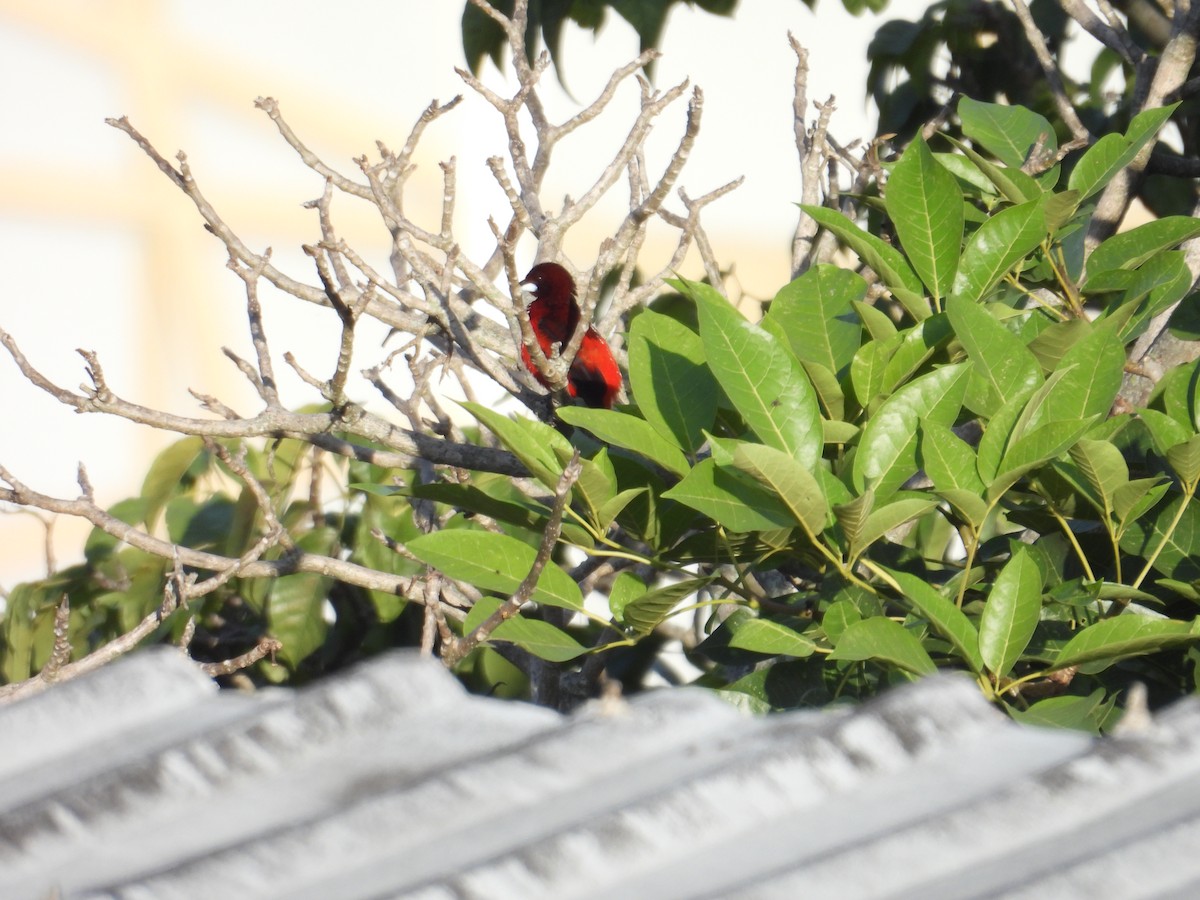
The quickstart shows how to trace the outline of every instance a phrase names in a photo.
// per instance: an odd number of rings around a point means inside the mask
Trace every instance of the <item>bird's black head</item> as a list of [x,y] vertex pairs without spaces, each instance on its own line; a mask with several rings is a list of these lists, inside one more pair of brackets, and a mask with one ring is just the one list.
[[574,281],[564,266],[551,262],[544,262],[534,266],[522,281],[522,285],[531,287],[534,298],[553,304],[562,303],[576,298],[576,290]]

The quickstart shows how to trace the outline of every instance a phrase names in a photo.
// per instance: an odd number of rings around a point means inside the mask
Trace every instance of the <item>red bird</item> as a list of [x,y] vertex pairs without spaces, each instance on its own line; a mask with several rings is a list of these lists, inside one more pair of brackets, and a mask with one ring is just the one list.
[[[567,347],[578,325],[581,315],[574,282],[567,270],[557,263],[541,263],[532,268],[521,284],[530,286],[535,298],[528,307],[530,324],[544,355],[550,357],[557,342],[560,353]],[[589,325],[567,374],[567,392],[571,397],[581,399],[587,406],[611,409],[622,384],[622,377],[610,347],[595,329]],[[551,387],[539,371],[527,348],[522,345],[521,354],[525,366],[543,386]]]

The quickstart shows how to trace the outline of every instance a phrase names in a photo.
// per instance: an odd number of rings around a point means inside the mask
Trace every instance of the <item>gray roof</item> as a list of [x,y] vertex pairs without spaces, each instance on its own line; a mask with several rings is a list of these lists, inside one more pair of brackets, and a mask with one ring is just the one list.
[[701,690],[663,690],[622,702],[597,703],[567,718],[537,707],[468,695],[437,663],[397,651],[302,691],[220,692],[179,652],[158,647],[0,710],[0,896],[238,897],[603,898],[738,897],[1038,898],[1200,896],[1200,700],[1183,700],[1136,734],[1102,739],[1017,725],[989,706],[969,680],[946,676],[924,679],[853,710],[752,717]]

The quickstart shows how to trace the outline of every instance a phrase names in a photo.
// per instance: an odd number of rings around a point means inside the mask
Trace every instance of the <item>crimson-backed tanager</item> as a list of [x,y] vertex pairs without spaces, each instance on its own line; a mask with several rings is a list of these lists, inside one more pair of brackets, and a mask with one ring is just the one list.
[[[553,353],[553,345],[558,344],[559,353],[567,347],[579,323],[581,312],[577,301],[575,283],[568,271],[557,263],[540,263],[532,268],[520,285],[530,287],[534,298],[528,308],[530,325],[544,354],[549,358]],[[589,324],[567,374],[567,392],[571,397],[580,399],[590,407],[611,408],[622,386],[622,376],[609,346],[596,330]],[[543,386],[551,387],[539,371],[526,346],[521,346],[521,355],[525,366]]]

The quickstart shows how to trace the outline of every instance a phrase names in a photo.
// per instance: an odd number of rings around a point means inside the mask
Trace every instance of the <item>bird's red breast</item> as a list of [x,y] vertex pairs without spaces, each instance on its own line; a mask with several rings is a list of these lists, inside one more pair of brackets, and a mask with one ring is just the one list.
[[[574,281],[566,269],[556,263],[541,263],[532,268],[521,284],[530,286],[535,298],[527,308],[531,327],[543,352],[549,357],[556,342],[561,352],[570,341],[578,325],[581,314],[577,301]],[[619,368],[608,344],[593,327],[589,325],[567,375],[567,393],[591,407],[611,408],[621,387],[622,379]],[[521,354],[525,366],[543,386],[549,387],[526,348],[522,345]]]

